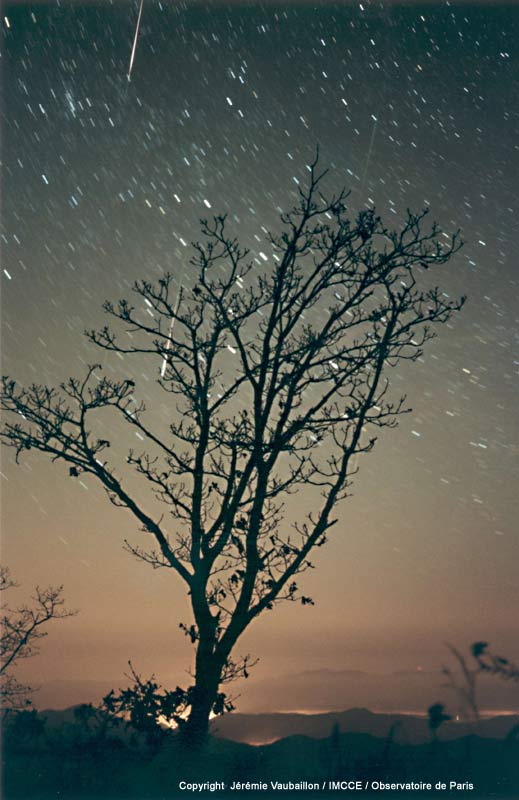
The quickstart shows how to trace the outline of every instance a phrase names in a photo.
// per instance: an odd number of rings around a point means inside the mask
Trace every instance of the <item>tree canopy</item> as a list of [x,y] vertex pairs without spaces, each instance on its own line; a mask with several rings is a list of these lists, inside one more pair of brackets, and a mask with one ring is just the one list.
[[[270,256],[255,260],[229,232],[225,216],[202,221],[202,240],[194,245],[189,287],[169,273],[155,282],[140,280],[133,287],[134,301],[106,302],[103,307],[115,326],[86,332],[97,349],[150,360],[168,405],[167,430],[154,426],[132,378],[113,379],[93,364],[82,379],[72,378],[57,388],[35,385],[24,388],[8,377],[3,380],[2,407],[15,415],[3,427],[3,440],[21,456],[34,449],[69,464],[70,477],[86,475],[102,483],[112,503],[133,513],[145,534],[144,541],[125,545],[133,554],[154,567],[170,569],[186,583],[194,619],[181,626],[196,648],[195,683],[190,698],[190,727],[205,730],[221,684],[248,673],[251,657],[236,659],[232,652],[242,633],[258,615],[283,601],[314,602],[299,590],[299,576],[311,567],[310,552],[324,543],[337,518],[337,504],[347,496],[358,455],[373,450],[377,429],[394,426],[407,409],[405,397],[392,397],[388,370],[404,361],[417,361],[437,326],[462,307],[465,298],[451,300],[427,274],[449,261],[460,245],[457,233],[447,242],[436,225],[427,226],[427,211],[407,214],[399,229],[388,228],[372,208],[350,218],[344,191],[328,199],[321,193],[325,173],[318,173],[317,159],[309,168],[308,186],[299,188],[298,204],[281,218],[281,232],[267,234]],[[91,421],[101,409],[109,409],[135,429],[143,440],[142,451],[129,451],[126,470],[134,471],[166,509],[158,516],[129,489],[125,474],[109,461],[110,440],[94,434]],[[302,490],[320,494],[320,504],[305,518],[289,522],[283,515],[287,497]]]

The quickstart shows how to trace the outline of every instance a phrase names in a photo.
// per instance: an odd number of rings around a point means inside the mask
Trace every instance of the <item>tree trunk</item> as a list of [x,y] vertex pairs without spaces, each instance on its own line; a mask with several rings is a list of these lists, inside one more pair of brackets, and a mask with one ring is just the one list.
[[218,688],[218,681],[214,676],[209,680],[197,679],[194,689],[191,710],[187,721],[183,727],[182,732],[183,743],[190,749],[195,750],[200,749],[207,739],[209,726],[209,719],[212,708],[215,701]]
[[199,636],[197,644],[195,663],[195,682],[189,716],[182,730],[182,736],[185,746],[193,751],[201,748],[207,739],[209,726],[209,717],[216,700],[222,673],[223,659],[215,655],[215,646],[217,619],[211,616],[206,597],[206,579],[202,573],[198,582],[193,584],[192,591],[192,605]]
[[213,632],[201,629],[196,655],[195,668],[195,683],[193,691],[190,714],[182,732],[185,746],[192,750],[200,749],[207,740],[210,714],[216,699],[221,676],[221,662],[216,661],[213,650],[214,643]]

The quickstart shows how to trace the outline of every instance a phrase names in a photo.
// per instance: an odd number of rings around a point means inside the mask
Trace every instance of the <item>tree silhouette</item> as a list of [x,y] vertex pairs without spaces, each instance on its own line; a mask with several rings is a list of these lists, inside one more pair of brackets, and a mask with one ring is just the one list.
[[[189,718],[184,728],[191,742],[202,741],[221,685],[249,673],[250,657],[235,658],[235,645],[253,620],[282,601],[314,602],[299,592],[297,577],[311,567],[310,552],[325,543],[338,502],[347,496],[358,454],[371,452],[377,438],[368,431],[396,425],[398,416],[406,412],[405,398],[390,398],[387,368],[418,359],[435,323],[446,322],[465,299],[450,301],[424,273],[446,263],[460,246],[457,234],[446,243],[435,223],[424,232],[426,212],[408,213],[399,231],[387,228],[372,209],[361,211],[352,221],[348,217],[345,191],[328,199],[321,192],[325,172],[319,174],[316,157],[295,207],[281,217],[281,234],[267,233],[272,265],[259,266],[228,232],[224,215],[201,221],[203,240],[194,245],[191,288],[179,287],[170,273],[156,282],[140,281],[132,287],[140,306],[124,300],[104,303],[104,310],[123,330],[123,337],[109,327],[86,334],[98,348],[150,361],[171,410],[167,430],[135,397],[135,381],[105,377],[98,365],[91,366],[82,380],[71,378],[58,389],[35,384],[25,389],[4,377],[2,407],[17,416],[4,425],[3,439],[20,457],[32,448],[68,463],[71,476],[87,475],[101,482],[113,503],[132,512],[154,545],[126,544],[131,553],[156,568],[168,568],[186,582],[193,613],[193,623],[180,625],[195,647],[194,685],[189,690]],[[121,416],[146,443],[142,452],[130,451],[126,463],[167,507],[167,519],[147,509],[106,458],[111,442],[92,433],[92,417],[104,408]],[[304,489],[317,497],[314,512],[290,525],[283,518],[283,500]]]
[[[0,652],[0,696],[4,709],[19,709],[30,704],[29,696],[31,688],[19,682],[11,672],[21,660],[34,656],[38,651],[38,642],[48,634],[45,628],[51,620],[68,617],[76,613],[65,610],[62,593],[63,587],[36,588],[32,606],[26,605],[13,609],[3,604],[1,621]],[[3,592],[18,585],[12,579],[8,568],[0,565],[0,591]]]

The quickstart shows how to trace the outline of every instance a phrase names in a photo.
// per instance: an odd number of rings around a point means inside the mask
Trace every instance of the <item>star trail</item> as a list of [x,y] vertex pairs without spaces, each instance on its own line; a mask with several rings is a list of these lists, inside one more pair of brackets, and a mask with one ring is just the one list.
[[[518,10],[498,3],[217,3],[145,1],[135,2],[5,4],[2,23],[4,46],[2,293],[3,371],[23,382],[57,384],[102,359],[110,375],[134,379],[136,396],[158,415],[168,415],[167,398],[158,387],[159,372],[96,351],[82,332],[105,323],[102,302],[129,296],[133,280],[173,273],[178,287],[191,285],[191,242],[199,238],[199,218],[225,212],[229,229],[248,248],[258,268],[273,263],[266,232],[279,230],[279,214],[292,208],[318,144],[330,193],[345,186],[352,214],[374,205],[387,224],[397,226],[407,210],[429,208],[448,238],[460,227],[465,245],[437,279],[448,296],[469,295],[465,309],[441,329],[418,363],[390,374],[395,393],[406,392],[413,410],[395,431],[384,432],[373,454],[360,459],[352,497],[339,508],[339,523],[303,586],[318,602],[311,610],[283,608],[251,630],[245,645],[262,659],[256,673],[263,678],[304,668],[391,669],[438,668],[445,640],[464,646],[483,638],[517,660],[516,613],[519,605],[517,516],[518,234],[517,176],[519,172]],[[187,605],[181,587],[122,553],[123,540],[136,534],[132,519],[108,504],[103,493],[88,480],[69,480],[64,468],[34,457],[17,466],[8,452],[3,459],[3,559],[23,586],[64,582],[68,605],[82,611],[54,632],[40,658],[24,669],[38,671],[37,684],[56,677],[117,677],[130,657],[140,670],[165,677],[181,674],[190,652],[177,626]],[[127,431],[121,434],[121,450],[138,444]]]

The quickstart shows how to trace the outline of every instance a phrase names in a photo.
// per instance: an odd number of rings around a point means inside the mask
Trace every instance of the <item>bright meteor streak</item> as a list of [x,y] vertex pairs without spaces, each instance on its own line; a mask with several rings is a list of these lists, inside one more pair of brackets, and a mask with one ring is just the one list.
[[174,327],[175,320],[180,306],[181,294],[182,286],[179,287],[177,300],[175,309],[169,327],[167,344],[166,345],[164,357],[160,373],[162,379],[164,377],[167,366],[168,356],[168,352],[171,347],[171,339]]
[[131,55],[127,77],[129,83],[131,79],[131,74],[135,55],[139,32],[142,13],[144,0],[141,0],[139,10],[135,33]]
[[374,121],[368,152],[363,175],[361,185],[361,189],[363,190],[365,185],[372,154],[375,137],[377,127],[378,119],[375,117],[373,117]]

